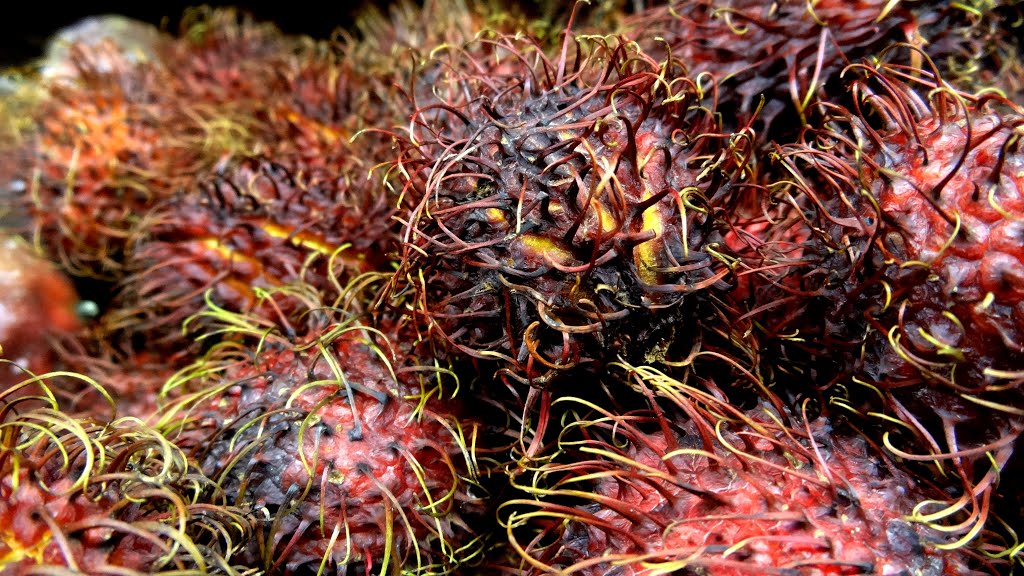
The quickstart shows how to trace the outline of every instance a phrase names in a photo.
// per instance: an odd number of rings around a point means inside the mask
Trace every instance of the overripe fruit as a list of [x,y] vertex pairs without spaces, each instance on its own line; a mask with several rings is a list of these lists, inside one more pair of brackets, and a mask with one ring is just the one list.
[[714,113],[714,86],[700,86],[684,75],[678,61],[657,62],[625,41],[577,37],[567,30],[561,54],[552,59],[533,41],[500,35],[436,54],[444,63],[433,81],[435,100],[420,101],[393,167],[405,174],[403,261],[381,303],[406,307],[461,354],[502,362],[505,377],[542,386],[558,374],[582,365],[599,366],[610,357],[673,354],[661,348],[672,341],[688,351],[701,318],[714,314],[714,294],[725,288],[730,269],[719,256],[723,227],[721,220],[747,161],[746,137],[721,134]]

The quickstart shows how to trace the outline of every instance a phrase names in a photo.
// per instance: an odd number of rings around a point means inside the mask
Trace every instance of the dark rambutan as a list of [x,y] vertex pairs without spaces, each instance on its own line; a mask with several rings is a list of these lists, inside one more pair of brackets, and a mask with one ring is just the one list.
[[1024,4],[1019,0],[968,0],[963,2],[922,2],[910,5],[916,12],[933,11],[917,34],[926,41],[922,47],[932,58],[949,81],[959,88],[972,92],[999,90],[1009,99],[1018,105],[1024,105],[1024,64],[1019,36],[1024,19]]
[[[786,108],[803,115],[808,106],[826,94],[842,94],[835,81],[841,70],[851,61],[895,42],[907,40],[914,27],[914,16],[903,4],[889,0],[786,0],[767,2],[756,0],[675,0],[640,12],[626,21],[625,32],[645,49],[656,54],[669,54],[680,62],[692,77],[707,73],[720,83],[722,110],[739,114],[739,122],[748,121],[763,103],[760,120],[770,123]],[[776,131],[790,128],[775,126]]]
[[678,382],[653,369],[644,367],[629,370],[637,385],[672,400],[671,411],[656,407],[617,413],[571,397],[558,400],[572,415],[552,451],[535,469],[524,471],[517,484],[532,497],[504,503],[501,514],[513,546],[521,552],[523,573],[638,574],[705,574],[719,576],[749,574],[969,574],[972,563],[985,568],[990,562],[977,552],[958,549],[963,543],[922,523],[918,511],[935,492],[879,456],[864,439],[833,431],[825,417],[811,421],[761,405],[745,412],[714,396]]
[[233,504],[258,510],[268,517],[244,558],[269,573],[304,573],[325,570],[341,574],[368,571],[446,574],[477,553],[478,544],[466,521],[479,512],[474,492],[476,462],[472,448],[478,424],[457,420],[458,407],[435,398],[449,382],[446,370],[435,366],[421,366],[409,355],[409,345],[395,334],[352,324],[335,326],[306,350],[289,349],[280,338],[272,338],[258,351],[224,345],[168,383],[167,396],[176,397],[162,412],[168,427],[180,421],[181,435],[173,436],[234,499]]
[[723,288],[730,269],[721,257],[721,216],[747,160],[745,137],[720,134],[714,112],[714,87],[687,80],[675,60],[659,64],[629,44],[567,34],[559,56],[551,60],[534,41],[499,35],[436,53],[430,79],[436,97],[418,104],[391,170],[403,175],[404,258],[387,295],[404,300],[416,316],[459,351],[480,359],[501,360],[513,379],[543,384],[560,371],[620,354],[632,357],[665,354],[670,341],[688,347],[708,299],[692,295]]
[[[967,2],[902,2],[887,0],[786,0],[767,2],[752,0],[672,0],[632,15],[624,25],[625,33],[652,54],[670,54],[684,64],[692,77],[707,73],[719,82],[722,95],[719,104],[721,111],[738,113],[739,122],[746,122],[763,105],[757,119],[769,126],[769,139],[788,138],[794,134],[788,122],[792,116],[804,119],[815,102],[833,102],[846,96],[847,84],[838,77],[847,65],[865,57],[875,57],[892,44],[910,43],[932,57],[946,76],[964,89],[975,90],[997,87],[1018,95],[1022,82],[1020,56],[1013,28],[1019,17],[1018,1],[983,0]],[[773,122],[783,112],[783,123]]]

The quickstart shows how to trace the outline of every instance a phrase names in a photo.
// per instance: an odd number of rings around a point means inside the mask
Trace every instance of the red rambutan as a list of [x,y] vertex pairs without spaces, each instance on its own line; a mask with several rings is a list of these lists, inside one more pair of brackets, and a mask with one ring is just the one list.
[[0,568],[5,574],[54,573],[108,574],[117,573],[239,573],[232,560],[232,553],[245,542],[255,521],[246,511],[227,506],[218,487],[188,464],[184,454],[157,431],[129,418],[108,422],[70,417],[54,404],[46,381],[23,385],[36,387],[42,396],[33,397],[0,392]]
[[649,367],[629,368],[636,385],[673,401],[672,411],[659,408],[614,412],[571,396],[555,402],[567,405],[567,425],[552,450],[521,475],[519,486],[532,497],[503,503],[502,517],[526,573],[601,574],[706,574],[719,576],[747,574],[968,574],[972,563],[984,568],[990,563],[981,553],[958,549],[963,543],[922,523],[918,509],[935,493],[875,454],[863,439],[833,431],[825,418],[807,422],[787,412],[781,414],[764,404],[746,412],[715,396],[683,384]]
[[[1024,209],[1024,185],[1020,144],[1024,115],[997,96],[972,97],[952,90],[932,73],[885,63],[877,68],[859,68],[864,76],[852,85],[862,108],[823,107],[824,118],[810,131],[805,144],[782,147],[777,152],[787,176],[773,188],[782,205],[792,207],[784,224],[805,237],[800,260],[776,267],[771,256],[760,262],[763,280],[752,307],[763,311],[755,322],[774,338],[781,352],[765,358],[787,372],[811,374],[817,386],[797,393],[822,396],[832,408],[865,415],[883,426],[878,440],[903,459],[934,463],[940,474],[950,475],[962,488],[949,509],[970,508],[975,516],[958,530],[983,526],[991,511],[988,500],[1024,426],[1024,397],[1021,386],[1024,363],[1024,254],[1019,240]],[[779,311],[765,305],[783,298],[790,304]],[[764,255],[775,249],[764,244]]]
[[243,346],[221,346],[168,384],[166,394],[175,398],[161,412],[167,426],[181,425],[181,434],[172,438],[191,451],[204,470],[234,497],[234,504],[263,511],[268,518],[246,553],[246,561],[271,573],[289,574],[328,569],[340,573],[383,570],[416,573],[447,573],[477,553],[478,543],[466,520],[479,513],[474,491],[477,465],[472,451],[477,423],[456,420],[457,407],[432,397],[439,392],[439,379],[448,380],[447,370],[433,366],[421,366],[409,355],[409,346],[392,334],[354,324],[334,326],[306,350],[289,348],[275,336],[255,355]]

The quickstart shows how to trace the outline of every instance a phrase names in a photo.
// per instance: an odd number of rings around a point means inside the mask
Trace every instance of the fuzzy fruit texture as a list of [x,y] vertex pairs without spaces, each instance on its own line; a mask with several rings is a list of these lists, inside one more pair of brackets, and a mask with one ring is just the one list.
[[[146,213],[184,190],[194,190],[202,175],[214,173],[236,158],[265,153],[281,162],[309,163],[310,168],[337,167],[344,143],[357,129],[348,103],[352,90],[342,81],[342,93],[327,81],[314,87],[326,91],[316,95],[296,84],[305,73],[343,81],[349,74],[336,65],[337,56],[326,46],[285,35],[271,25],[257,24],[233,10],[193,10],[185,16],[181,38],[158,35],[145,58],[137,58],[130,38],[113,37],[101,42],[71,44],[56,65],[69,70],[38,81],[42,95],[31,113],[32,125],[24,129],[23,145],[19,153],[27,162],[13,177],[25,187],[23,197],[39,240],[72,274],[119,280],[135,241],[146,236]],[[334,117],[344,127],[305,116],[303,99],[319,99],[342,108]]]
[[1018,105],[1024,102],[1024,62],[1021,57],[1020,34],[1024,4],[1019,0],[971,0],[964,2],[925,2],[909,6],[916,12],[931,12],[930,17],[922,18],[922,26],[916,33],[925,40],[924,48],[947,78],[958,87],[975,92],[997,88]]
[[53,405],[43,405],[0,392],[0,413],[3,419],[0,431],[0,565],[5,573],[75,573],[94,574],[132,571],[140,573],[236,573],[231,558],[235,548],[247,538],[254,522],[247,512],[226,505],[219,497],[222,493],[186,461],[184,454],[158,431],[129,418],[108,422],[70,417]]
[[[369,195],[355,176],[339,171],[291,169],[263,157],[239,159],[217,173],[201,179],[198,187],[156,208],[149,216],[148,237],[137,244],[128,262],[130,275],[107,322],[147,336],[152,344],[180,341],[183,321],[205,309],[207,299],[216,306],[235,313],[256,313],[285,327],[297,336],[307,336],[316,316],[302,302],[331,302],[340,297],[346,285],[358,275],[382,268],[392,235],[388,232],[390,207],[386,205],[384,195]],[[189,328],[202,329],[193,323]]]
[[323,335],[316,350],[296,351],[273,344],[254,359],[236,354],[206,358],[198,367],[208,378],[180,384],[191,391],[167,407],[167,418],[184,417],[179,444],[190,449],[204,470],[235,498],[235,505],[263,511],[268,519],[246,551],[246,562],[275,574],[307,573],[321,567],[339,573],[403,569],[412,573],[446,573],[474,554],[474,537],[465,520],[477,513],[478,504],[471,494],[476,466],[468,448],[476,425],[458,422],[450,404],[428,400],[423,383],[435,380],[440,373],[401,357],[409,351],[403,346],[393,350],[380,333],[355,325]]
[[382,303],[405,307],[460,352],[481,359],[500,359],[506,378],[543,385],[561,372],[617,355],[645,355],[668,341],[684,341],[692,334],[701,292],[724,288],[728,270],[712,250],[720,240],[719,218],[730,198],[731,186],[746,159],[744,138],[720,135],[714,114],[713,87],[700,87],[684,77],[667,84],[664,77],[682,73],[674,60],[661,65],[622,41],[575,37],[570,30],[559,55],[551,59],[532,41],[502,35],[438,54],[440,75],[432,78],[436,100],[423,102],[411,119],[409,136],[400,138],[401,155],[392,165],[405,174],[403,260]]
[[640,410],[617,413],[600,410],[573,423],[559,437],[559,454],[520,485],[536,499],[513,500],[503,506],[508,532],[532,573],[617,574],[630,575],[676,573],[728,576],[752,574],[968,574],[969,551],[949,550],[954,539],[907,518],[930,493],[890,463],[878,458],[863,439],[832,430],[826,418],[807,423],[789,413],[779,414],[765,404],[746,412],[697,391],[683,401],[686,413]]
[[24,138],[26,162],[17,176],[24,184],[23,200],[33,221],[34,235],[69,272],[78,275],[115,276],[136,220],[156,197],[178,185],[183,167],[194,162],[188,149],[179,141],[167,138],[166,124],[187,122],[175,109],[160,104],[151,92],[154,86],[169,83],[167,75],[158,68],[130,60],[111,40],[95,46],[72,46],[67,65],[75,68],[73,77],[52,79],[44,84],[46,96],[32,113],[36,122]]
[[764,358],[785,372],[814,374],[818,390],[810,390],[797,379],[786,383],[800,394],[818,395],[830,409],[864,417],[866,433],[903,459],[929,463],[951,487],[951,507],[969,507],[976,515],[966,526],[979,526],[994,512],[989,500],[1013,493],[995,485],[1024,427],[1021,373],[1024,368],[1021,327],[1024,320],[1024,254],[1020,240],[1024,210],[1024,157],[1019,146],[1024,117],[1007,102],[995,97],[978,99],[946,89],[924,95],[935,79],[921,73],[923,88],[907,83],[900,74],[907,69],[883,64],[877,68],[862,68],[853,89],[864,108],[847,110],[832,107],[803,144],[779,148],[785,183],[775,188],[782,205],[794,206],[786,225],[807,236],[800,261],[777,267],[772,256],[762,262],[765,282],[756,289],[754,307],[785,299],[789,305],[756,318],[777,352]]
[[823,90],[827,82],[831,84],[847,63],[873,50],[878,50],[895,41],[905,40],[914,27],[914,17],[903,4],[882,0],[825,0],[821,1],[791,0],[764,2],[757,0],[677,0],[645,10],[630,18],[625,25],[626,34],[652,53],[670,54],[684,63],[692,76],[707,73],[719,81],[722,88],[722,109],[738,112],[741,123],[758,109],[762,95],[766,97],[760,119],[769,123],[786,108],[794,109],[802,115],[809,104],[839,89],[834,86]]
[[984,100],[975,100],[949,92],[936,94],[931,100],[883,70],[870,72],[859,86],[862,91],[879,90],[869,99],[871,110],[834,115],[846,119],[830,123],[815,136],[827,152],[808,145],[782,149],[784,161],[804,197],[814,234],[807,246],[825,267],[802,276],[801,287],[816,289],[826,310],[821,330],[808,329],[844,349],[862,348],[862,367],[872,382],[887,390],[909,387],[913,391],[937,386],[953,395],[952,403],[964,405],[965,415],[978,410],[1008,417],[1020,411],[1023,400],[1014,374],[1024,367],[1024,253],[1020,239],[1024,214],[1024,159],[1020,147],[1024,115],[997,111]]

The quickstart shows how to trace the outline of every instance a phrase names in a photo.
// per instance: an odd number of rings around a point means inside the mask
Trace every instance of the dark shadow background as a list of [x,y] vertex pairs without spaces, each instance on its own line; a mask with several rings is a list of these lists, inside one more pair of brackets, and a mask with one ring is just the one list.
[[[41,55],[46,41],[54,32],[87,16],[117,14],[144,21],[176,32],[182,12],[189,6],[204,4],[203,0],[162,2],[120,1],[72,3],[62,5],[36,0],[19,1],[17,11],[5,12],[0,18],[0,66],[18,65]],[[355,15],[367,5],[387,6],[390,2],[386,0],[338,1],[316,4],[310,1],[285,0],[277,3],[229,2],[204,2],[211,5],[235,6],[253,14],[259,20],[274,22],[286,33],[308,35],[319,38],[327,38],[336,27],[350,28]]]

